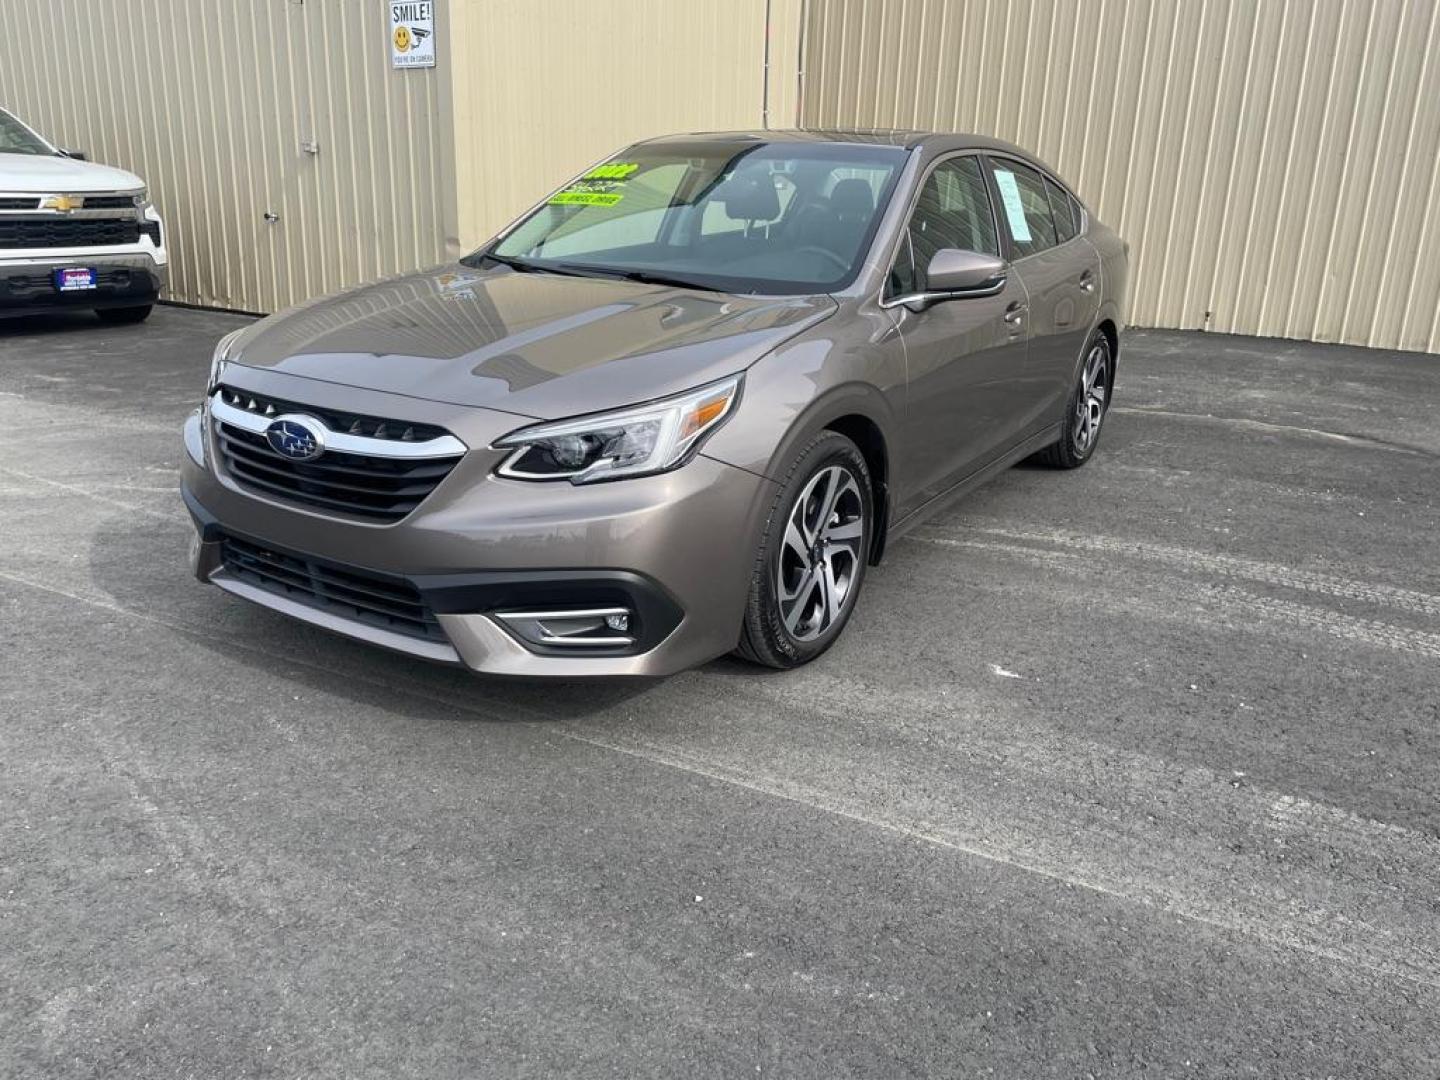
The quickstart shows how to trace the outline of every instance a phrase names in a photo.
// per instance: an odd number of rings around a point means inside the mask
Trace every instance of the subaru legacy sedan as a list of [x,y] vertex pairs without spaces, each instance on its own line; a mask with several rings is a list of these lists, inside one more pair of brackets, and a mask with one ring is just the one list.
[[1076,468],[1094,456],[1114,386],[1128,249],[1047,166],[1011,144],[960,134],[833,132],[687,134],[639,143],[586,170],[460,262],[354,290],[253,323],[217,344],[203,404],[186,424],[183,496],[197,526],[191,567],[200,580],[290,616],[383,647],[488,673],[565,676],[666,675],[730,652],[771,667],[793,668],[826,652],[854,613],[866,574],[893,539],[998,471],[1032,455],[1057,468]]

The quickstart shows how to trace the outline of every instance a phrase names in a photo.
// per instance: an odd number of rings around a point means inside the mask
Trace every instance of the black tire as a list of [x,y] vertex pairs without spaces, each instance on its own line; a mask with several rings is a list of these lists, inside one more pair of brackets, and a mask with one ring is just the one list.
[[[771,505],[753,571],[737,655],[752,662],[779,669],[795,668],[820,656],[838,639],[855,607],[871,549],[875,522],[871,477],[864,456],[848,437],[826,430],[808,442],[796,456]],[[829,515],[825,512],[832,479],[836,486]],[[785,581],[795,583],[791,597],[782,596]]]
[[[1078,468],[1092,457],[1098,445],[1102,427],[1113,397],[1115,365],[1109,339],[1103,332],[1097,329],[1087,343],[1077,379],[1067,400],[1063,433],[1058,441],[1035,455],[1033,460],[1052,467],[1069,469]],[[1096,385],[1102,387],[1098,402],[1093,389]],[[1098,377],[1092,382],[1091,376],[1098,362]]]
[[147,319],[151,313],[153,305],[147,304],[139,306],[96,309],[96,314],[102,322],[114,325],[138,324]]

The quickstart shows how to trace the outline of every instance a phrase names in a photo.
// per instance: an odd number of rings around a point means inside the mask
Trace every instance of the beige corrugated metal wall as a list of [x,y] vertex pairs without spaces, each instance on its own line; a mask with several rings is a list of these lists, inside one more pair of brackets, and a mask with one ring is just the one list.
[[[993,133],[1033,148],[1134,245],[1130,322],[1440,350],[1440,0],[771,0],[771,125],[790,126],[796,114],[797,44],[805,36],[804,120],[809,124],[936,127]],[[145,176],[170,228],[173,299],[262,311],[466,251],[559,181],[628,140],[669,131],[761,126],[766,0],[440,0],[435,70],[391,70],[384,0],[53,0],[44,8],[45,33],[0,35],[0,100],[59,141]],[[0,0],[0,18],[10,27],[34,25],[33,0]]]
[[[444,173],[450,139],[441,107],[443,68],[392,73],[386,50],[389,26],[385,4],[359,0],[49,0],[42,6],[18,0],[0,0],[0,20],[12,30],[0,39],[0,101],[52,139],[143,176],[169,227],[172,273],[170,298],[192,303],[267,311],[353,283],[437,261],[444,254]],[[302,139],[319,144],[314,156],[301,150]],[[14,34],[15,27],[34,27],[36,34]]]
[[1027,147],[1056,168],[1097,212],[1132,243],[1131,322],[1440,352],[1440,1],[1424,0],[809,0],[804,115],[807,124],[921,127],[993,134]]
[[[532,0],[522,3],[470,0],[452,4],[452,30],[455,46],[454,99],[460,230],[464,245],[477,244],[584,166],[637,139],[681,131],[757,128],[762,125],[766,15],[766,0],[610,0]],[[790,127],[795,123],[797,39],[800,0],[771,0],[771,126]]]
[[[454,0],[437,2],[437,68],[392,70],[387,3],[374,0],[50,0],[39,17],[34,0],[0,0],[0,18],[7,27],[43,26],[44,33],[0,35],[0,101],[54,140],[144,176],[171,232],[171,299],[261,312],[469,250],[536,199],[591,161],[637,138],[677,131],[762,125],[766,0],[629,0],[620,4],[570,0]],[[800,0],[772,0],[770,111],[778,126],[794,124]],[[318,154],[302,152],[301,143],[314,140]]]

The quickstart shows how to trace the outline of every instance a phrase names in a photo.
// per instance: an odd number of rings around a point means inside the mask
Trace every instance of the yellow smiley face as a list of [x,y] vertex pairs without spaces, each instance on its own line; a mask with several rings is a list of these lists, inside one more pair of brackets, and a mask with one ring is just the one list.
[[407,52],[412,43],[410,29],[406,26],[402,25],[396,27],[393,34],[393,38],[395,49],[399,52]]

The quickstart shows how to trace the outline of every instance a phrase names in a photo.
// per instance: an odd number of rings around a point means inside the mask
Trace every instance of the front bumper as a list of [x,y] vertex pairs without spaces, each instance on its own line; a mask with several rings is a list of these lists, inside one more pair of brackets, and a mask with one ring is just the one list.
[[[168,283],[168,266],[163,249],[155,249],[147,243],[136,247],[63,250],[51,249],[0,253],[0,315],[27,315],[70,310],[140,306],[154,302]],[[75,267],[94,268],[97,274],[97,288],[71,292],[56,290],[53,277],[56,270]]]
[[[200,418],[192,418],[182,476],[184,498],[197,527],[191,566],[197,577],[264,606],[351,637],[426,659],[463,665],[478,672],[525,676],[662,676],[695,666],[733,649],[739,636],[761,524],[773,482],[702,455],[671,473],[601,484],[531,483],[495,477],[492,441],[523,422],[505,413],[409,400],[407,419],[443,425],[473,449],[420,507],[398,523],[381,525],[322,514],[243,490],[217,466],[213,431],[196,431]],[[226,563],[226,537],[271,548],[278,558],[298,558],[316,574],[370,574],[416,591],[442,631],[429,640],[398,633],[316,604],[310,597],[262,588]],[[548,648],[524,640],[498,613],[529,609],[603,608],[613,606],[632,612],[635,643],[628,648]],[[387,395],[328,386],[331,406],[385,416],[397,406]],[[304,401],[309,380],[273,373],[248,372],[253,389]],[[210,465],[195,460],[200,449]]]

